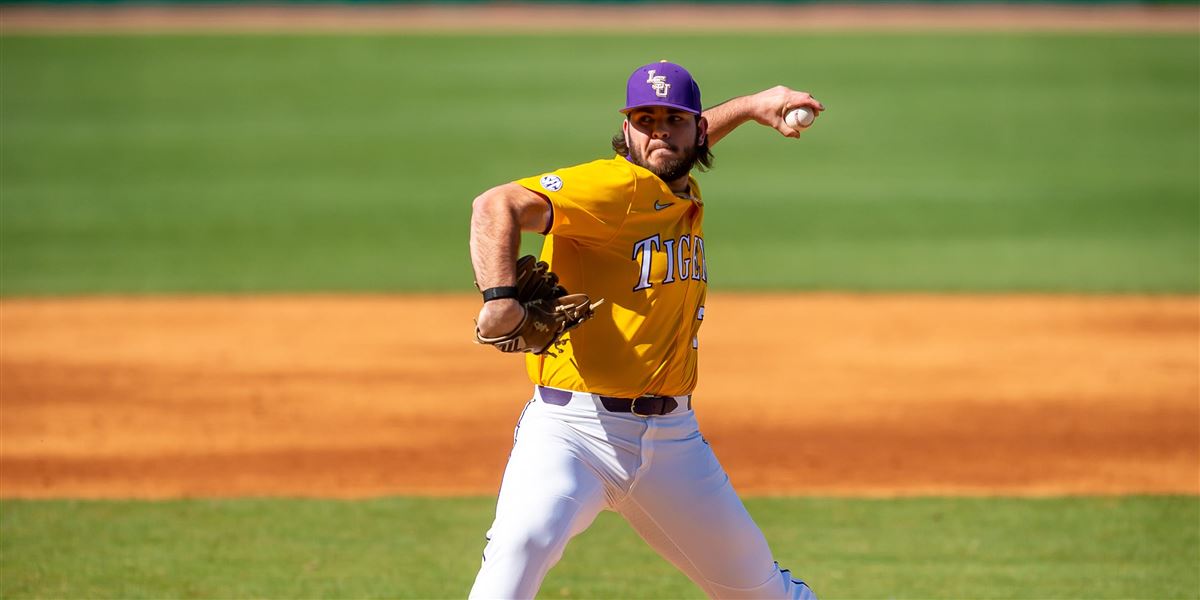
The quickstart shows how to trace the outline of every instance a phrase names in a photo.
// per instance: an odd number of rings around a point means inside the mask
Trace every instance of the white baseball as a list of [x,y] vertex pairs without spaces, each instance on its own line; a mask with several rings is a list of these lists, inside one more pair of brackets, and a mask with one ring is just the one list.
[[785,122],[788,126],[797,131],[802,130],[810,126],[814,120],[814,114],[806,108],[801,107],[792,110],[788,112],[785,118]]

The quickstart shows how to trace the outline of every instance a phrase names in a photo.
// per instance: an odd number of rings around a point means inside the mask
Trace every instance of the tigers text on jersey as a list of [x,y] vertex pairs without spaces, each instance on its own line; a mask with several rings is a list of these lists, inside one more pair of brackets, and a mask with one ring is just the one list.
[[619,155],[515,182],[549,199],[553,217],[541,255],[568,291],[588,294],[592,300],[604,299],[593,318],[566,335],[567,342],[556,356],[528,356],[527,369],[534,384],[612,396],[683,395],[691,393],[697,381],[697,334],[703,318],[708,276],[702,226],[703,207],[696,180],[689,178],[691,197],[677,197],[660,178]]

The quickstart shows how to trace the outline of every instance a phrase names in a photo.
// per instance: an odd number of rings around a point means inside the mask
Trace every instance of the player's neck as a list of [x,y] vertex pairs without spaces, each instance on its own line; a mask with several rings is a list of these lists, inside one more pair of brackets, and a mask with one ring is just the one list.
[[666,182],[669,189],[676,194],[688,194],[690,190],[690,183],[688,174],[670,182]]

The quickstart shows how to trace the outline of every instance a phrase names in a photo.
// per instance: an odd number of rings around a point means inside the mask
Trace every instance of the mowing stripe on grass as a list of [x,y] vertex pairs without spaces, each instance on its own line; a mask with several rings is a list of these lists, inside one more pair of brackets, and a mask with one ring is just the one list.
[[802,35],[588,36],[446,35],[0,36],[0,294],[471,290],[466,231],[471,198],[493,184],[608,155],[629,68],[665,56],[689,66],[702,85],[708,105],[781,82],[813,91],[830,108],[799,143],[752,125],[716,147],[716,170],[700,177],[708,203],[708,250],[714,285],[723,288],[1000,291],[1193,292],[1200,290],[1200,138],[1200,37],[1189,35],[979,33],[968,35],[806,33]]
[[[390,498],[358,501],[264,499],[149,501],[0,501],[0,596],[7,598],[68,597],[113,598],[212,597],[435,598],[464,597],[474,577],[494,507],[493,498]],[[1200,498],[1167,496],[1045,499],[927,498],[894,499],[750,498],[745,502],[766,534],[779,561],[810,583],[825,598],[1194,598],[1200,588]],[[544,584],[542,597],[613,598],[701,598],[700,591],[648,548],[615,514],[604,513],[589,530],[574,541]]]

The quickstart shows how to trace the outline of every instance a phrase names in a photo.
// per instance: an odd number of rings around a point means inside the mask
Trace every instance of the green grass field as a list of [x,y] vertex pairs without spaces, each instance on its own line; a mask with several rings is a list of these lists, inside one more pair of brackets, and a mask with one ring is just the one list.
[[610,154],[607,140],[618,127],[624,80],[633,66],[668,56],[694,70],[709,104],[782,82],[812,91],[830,108],[801,144],[754,125],[716,146],[717,169],[701,177],[709,204],[706,234],[716,289],[785,289],[1142,292],[1200,291],[1200,38],[1193,35],[937,35],[806,33],[802,35],[526,36],[4,36],[0,46],[0,295],[184,292],[471,290],[465,239],[470,200],[493,184]]
[[[450,499],[308,500],[196,500],[161,502],[95,501],[0,502],[0,598],[425,598],[464,597],[474,577],[495,500],[489,498]],[[765,532],[779,560],[798,572],[825,598],[1195,598],[1200,591],[1200,499],[1192,497],[1131,497],[1123,498],[1005,499],[751,499],[746,504]],[[607,513],[572,543],[541,589],[543,598],[701,598],[700,591],[652,551],[615,514]]]

